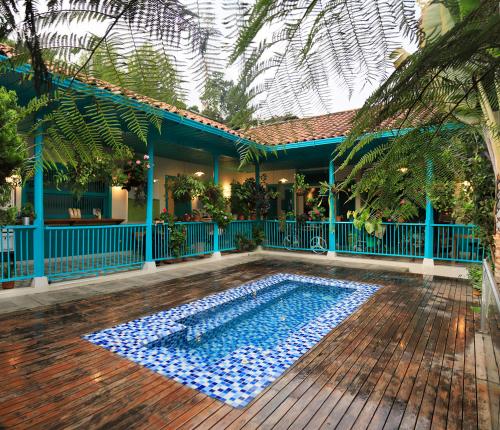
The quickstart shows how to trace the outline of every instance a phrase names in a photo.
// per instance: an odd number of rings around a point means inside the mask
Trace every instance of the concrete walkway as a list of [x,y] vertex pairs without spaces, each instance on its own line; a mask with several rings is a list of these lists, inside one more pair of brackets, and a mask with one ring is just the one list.
[[277,260],[291,261],[295,260],[305,265],[312,264],[327,265],[331,267],[342,267],[354,270],[381,270],[393,272],[407,272],[429,276],[442,276],[452,278],[463,278],[467,276],[465,267],[460,265],[438,265],[431,267],[424,266],[421,262],[408,261],[336,255],[328,256],[308,253],[262,250],[250,253],[242,253],[225,255],[218,258],[213,257],[166,265],[159,266],[156,271],[145,271],[141,270],[121,272],[113,274],[91,278],[87,278],[55,283],[48,286],[35,288],[31,287],[0,291],[0,314],[24,310],[76,300],[94,296],[136,288],[142,288],[168,280],[219,270],[240,264],[271,258]]
[[42,288],[23,288],[0,291],[0,315],[12,312],[33,309],[44,306],[57,304],[80,299],[137,288],[141,288],[156,284],[163,281],[219,270],[239,264],[260,260],[262,256],[255,254],[236,254],[218,258],[208,258],[175,264],[160,266],[153,272],[145,272],[140,270],[124,272],[93,278],[88,278],[56,283]]

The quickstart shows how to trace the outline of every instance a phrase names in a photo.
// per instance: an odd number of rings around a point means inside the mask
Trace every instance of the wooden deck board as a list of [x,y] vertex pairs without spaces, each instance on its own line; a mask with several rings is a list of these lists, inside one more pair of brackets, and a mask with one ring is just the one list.
[[[496,313],[490,317],[490,335],[478,334],[479,316],[470,308],[479,302],[466,282],[442,279],[426,282],[414,275],[332,268],[279,261],[260,261],[173,281],[166,281],[153,286],[103,295],[26,312],[17,312],[0,316],[0,428],[101,429],[218,429],[323,428],[352,429],[411,428],[490,429],[497,425],[499,406],[500,319]],[[383,288],[304,356],[245,408],[235,409],[83,340],[82,335],[181,304],[277,272],[307,274],[381,284]]]

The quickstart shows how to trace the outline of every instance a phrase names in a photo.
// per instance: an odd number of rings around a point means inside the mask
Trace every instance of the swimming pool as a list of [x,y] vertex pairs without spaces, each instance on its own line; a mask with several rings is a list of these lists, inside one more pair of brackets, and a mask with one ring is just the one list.
[[354,311],[377,290],[379,286],[331,279],[285,274],[278,274],[263,278],[257,281],[174,308],[84,336],[87,340],[106,348],[157,372],[236,407],[243,407],[324,337],[330,331]]

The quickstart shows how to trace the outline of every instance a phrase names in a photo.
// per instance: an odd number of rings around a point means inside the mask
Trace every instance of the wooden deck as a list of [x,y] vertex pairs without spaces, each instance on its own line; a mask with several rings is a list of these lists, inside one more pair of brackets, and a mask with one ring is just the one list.
[[[496,314],[490,319],[491,337],[478,334],[479,316],[470,307],[478,302],[465,282],[441,279],[428,283],[412,275],[330,268],[279,261],[268,261],[237,266],[207,275],[197,275],[148,287],[52,306],[29,312],[17,312],[0,317],[0,428],[71,429],[75,428],[136,429],[239,428],[348,429],[442,428],[486,429],[495,428],[500,396],[498,367],[500,346],[500,320]],[[81,339],[82,334],[104,328],[220,291],[274,272],[290,272],[378,283],[385,286],[354,314],[332,332],[244,409],[235,409]]]

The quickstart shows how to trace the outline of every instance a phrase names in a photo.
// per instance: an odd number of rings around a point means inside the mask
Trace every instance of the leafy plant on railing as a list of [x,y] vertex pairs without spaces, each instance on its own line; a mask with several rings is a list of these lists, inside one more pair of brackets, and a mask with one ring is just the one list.
[[365,208],[360,210],[348,211],[347,216],[352,217],[353,221],[353,226],[358,230],[365,230],[369,235],[373,235],[378,237],[384,233],[384,229],[381,218],[377,218],[369,210]]
[[203,193],[200,197],[204,209],[207,213],[218,226],[219,228],[224,229],[229,225],[233,218],[231,213],[227,211],[228,199],[224,198],[222,187],[218,184],[211,182],[206,185]]
[[179,174],[170,181],[172,189],[172,195],[175,201],[180,201],[187,202],[193,199],[202,195],[205,190],[205,186],[202,181],[192,176],[183,174]]
[[263,217],[267,214],[271,206],[271,200],[275,199],[279,196],[278,192],[269,190],[266,182],[268,177],[265,175],[261,175],[259,185],[254,178],[247,178],[242,184],[236,181],[231,184],[231,196],[230,200],[232,212],[239,216],[239,218],[257,214]]

